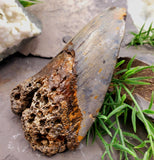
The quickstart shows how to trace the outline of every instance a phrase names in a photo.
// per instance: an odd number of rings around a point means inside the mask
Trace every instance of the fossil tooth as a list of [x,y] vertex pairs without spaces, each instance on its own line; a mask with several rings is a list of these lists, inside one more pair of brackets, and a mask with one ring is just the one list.
[[67,149],[73,149],[77,147],[89,129],[93,122],[94,116],[98,114],[99,109],[100,109],[114,70],[120,46],[124,32],[126,11],[122,8],[111,8],[105,10],[99,15],[87,24],[66,46],[56,57],[51,60],[51,62],[38,73],[17,86],[13,90],[11,94],[11,106],[14,113],[21,115],[22,124],[26,139],[30,142],[33,149],[37,149],[49,156],[59,152],[62,152]]

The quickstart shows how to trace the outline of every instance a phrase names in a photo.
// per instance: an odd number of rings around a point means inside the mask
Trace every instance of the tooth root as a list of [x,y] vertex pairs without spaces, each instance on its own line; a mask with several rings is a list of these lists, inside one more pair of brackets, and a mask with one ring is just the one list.
[[22,124],[26,139],[30,142],[33,149],[37,149],[47,155],[51,155],[66,150],[67,148],[71,150],[77,147],[87,132],[99,110],[111,79],[116,60],[123,35],[125,23],[123,19],[126,14],[124,9],[118,8],[106,9],[101,15],[99,15],[93,20],[74,37],[66,46],[61,53],[56,56],[52,61],[37,74],[20,84],[11,92],[11,104],[13,112],[17,114],[22,114],[21,118]]
[[71,150],[77,147],[79,144],[77,137],[80,128],[80,124],[82,119],[82,114],[77,102],[76,91],[77,93],[76,77],[76,73],[74,67],[75,66],[74,57],[71,53],[66,51],[62,51],[58,56],[54,58],[51,62],[36,75],[20,84],[12,91],[11,96],[12,111],[17,114],[22,114],[21,118],[22,124],[26,139],[30,142],[33,149],[37,149],[49,156],[58,152],[62,152],[67,149],[67,148]]

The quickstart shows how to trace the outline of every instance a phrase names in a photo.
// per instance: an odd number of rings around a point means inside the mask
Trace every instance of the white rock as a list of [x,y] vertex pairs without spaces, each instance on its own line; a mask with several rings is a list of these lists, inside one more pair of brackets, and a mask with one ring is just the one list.
[[145,26],[144,29],[147,30],[148,30],[149,27],[152,22],[153,22],[153,28],[154,26],[154,0],[127,0],[128,10],[128,11],[131,16],[133,20],[133,22],[138,29],[139,31],[140,29],[145,22]]
[[[0,60],[1,60],[10,54],[14,53],[17,49],[19,44],[25,39],[36,36],[37,35],[41,33],[41,29],[39,25],[35,24],[35,20],[29,16],[22,6],[17,2],[19,1],[11,0],[0,0]],[[14,49],[11,48],[14,47]]]

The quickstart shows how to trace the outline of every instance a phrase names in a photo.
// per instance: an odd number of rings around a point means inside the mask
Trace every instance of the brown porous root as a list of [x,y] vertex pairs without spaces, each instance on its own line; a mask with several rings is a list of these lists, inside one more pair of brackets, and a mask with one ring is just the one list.
[[49,156],[57,153],[65,151],[67,149],[72,149],[76,148],[79,144],[78,138],[78,133],[80,128],[80,124],[82,120],[82,116],[81,111],[78,105],[77,100],[76,76],[75,65],[74,59],[75,55],[73,51],[66,50],[61,53],[56,57],[43,69],[37,74],[20,84],[15,88],[13,90],[11,94],[11,103],[13,112],[17,114],[21,115],[22,124],[26,139],[30,142],[33,149],[37,149],[45,154]]

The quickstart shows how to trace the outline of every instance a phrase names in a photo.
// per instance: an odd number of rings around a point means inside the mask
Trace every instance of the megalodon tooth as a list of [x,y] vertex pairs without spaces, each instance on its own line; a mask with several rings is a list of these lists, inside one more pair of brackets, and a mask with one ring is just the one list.
[[105,10],[91,21],[72,39],[68,43],[60,53],[55,57],[38,73],[18,85],[12,90],[11,97],[11,108],[14,113],[21,115],[22,124],[26,139],[30,142],[32,148],[40,151],[49,156],[68,149],[72,150],[76,148],[84,137],[92,124],[101,107],[107,90],[111,80],[114,68],[116,63],[121,42],[124,34],[126,11],[124,8],[119,8],[113,7]]

